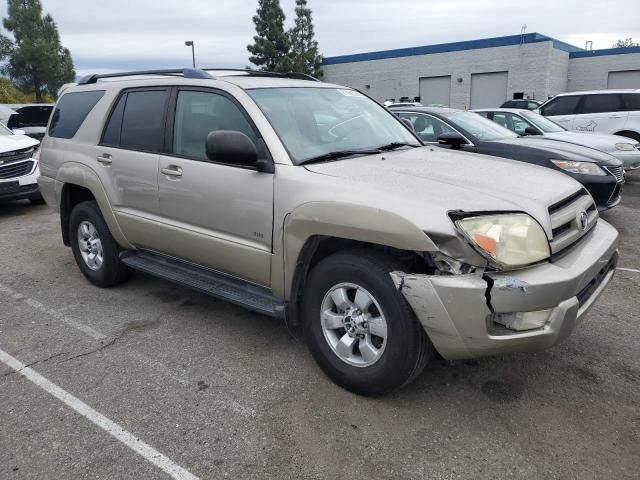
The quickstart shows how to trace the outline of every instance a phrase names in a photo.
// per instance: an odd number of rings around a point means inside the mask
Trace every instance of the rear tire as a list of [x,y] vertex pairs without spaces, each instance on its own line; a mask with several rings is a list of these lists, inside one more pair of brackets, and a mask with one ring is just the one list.
[[74,257],[83,275],[93,284],[105,288],[114,286],[126,280],[130,275],[132,270],[120,261],[119,256],[120,249],[111,235],[98,206],[95,201],[85,201],[75,206],[72,211],[69,223],[69,236]]
[[301,312],[301,318],[305,339],[312,354],[323,371],[338,385],[357,394],[372,396],[382,395],[393,391],[409,383],[420,374],[434,353],[434,348],[410,307],[391,279],[389,272],[403,269],[401,265],[394,259],[373,250],[357,250],[332,255],[322,260],[311,272],[304,288]]

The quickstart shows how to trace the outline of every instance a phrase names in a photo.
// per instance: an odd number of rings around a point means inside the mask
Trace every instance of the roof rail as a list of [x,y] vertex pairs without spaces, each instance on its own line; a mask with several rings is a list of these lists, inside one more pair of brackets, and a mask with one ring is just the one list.
[[208,71],[222,71],[244,73],[251,76],[274,77],[295,79],[315,81],[319,82],[320,80],[310,75],[302,73],[294,72],[278,73],[274,72],[250,69],[225,68],[217,67],[215,68],[204,68],[201,70]]
[[156,70],[136,71],[101,74],[93,74],[85,76],[78,81],[78,85],[95,84],[98,80],[103,79],[136,76],[161,75],[162,76],[183,76],[184,78],[197,79],[214,79],[214,77],[202,69],[186,68],[181,69],[166,69]]

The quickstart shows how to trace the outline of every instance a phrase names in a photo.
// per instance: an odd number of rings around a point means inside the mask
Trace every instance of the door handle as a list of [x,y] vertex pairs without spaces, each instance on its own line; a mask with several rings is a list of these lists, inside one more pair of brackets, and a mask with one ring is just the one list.
[[623,117],[618,115],[617,115],[613,115],[608,118],[613,119],[618,119]]
[[113,160],[112,159],[112,155],[108,154],[109,153],[104,153],[104,154],[97,156],[96,159],[98,162],[104,165],[111,165]]
[[174,177],[181,177],[182,175],[182,168],[175,166],[170,166],[167,168],[161,168],[161,173],[167,176]]

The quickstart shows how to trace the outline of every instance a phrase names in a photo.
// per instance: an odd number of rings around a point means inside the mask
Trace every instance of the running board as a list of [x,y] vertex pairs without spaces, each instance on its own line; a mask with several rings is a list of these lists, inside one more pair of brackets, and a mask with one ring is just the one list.
[[284,318],[286,309],[286,303],[274,298],[270,289],[249,283],[230,276],[147,251],[125,251],[120,254],[120,261],[132,268],[158,277],[205,293],[217,298],[249,309],[262,314],[278,318]]

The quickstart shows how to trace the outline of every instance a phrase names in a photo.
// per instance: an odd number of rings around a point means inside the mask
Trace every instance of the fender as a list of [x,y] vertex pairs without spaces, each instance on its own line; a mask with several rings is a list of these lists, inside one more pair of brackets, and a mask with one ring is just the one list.
[[124,249],[136,249],[133,245],[129,243],[121,229],[116,219],[106,192],[98,176],[94,170],[83,164],[75,162],[64,162],[57,171],[55,188],[56,204],[60,205],[62,190],[65,184],[72,184],[86,188],[93,194],[99,206],[100,210],[115,241]]
[[[379,209],[355,204],[336,202],[309,202],[298,207],[285,217],[283,229],[284,265],[283,282],[273,282],[274,293],[289,300],[292,284],[299,256],[307,240],[314,236],[327,236],[371,243],[409,251],[429,251],[434,252],[438,249],[431,239],[417,226],[399,215]],[[282,292],[277,288],[278,284],[282,285]]]

